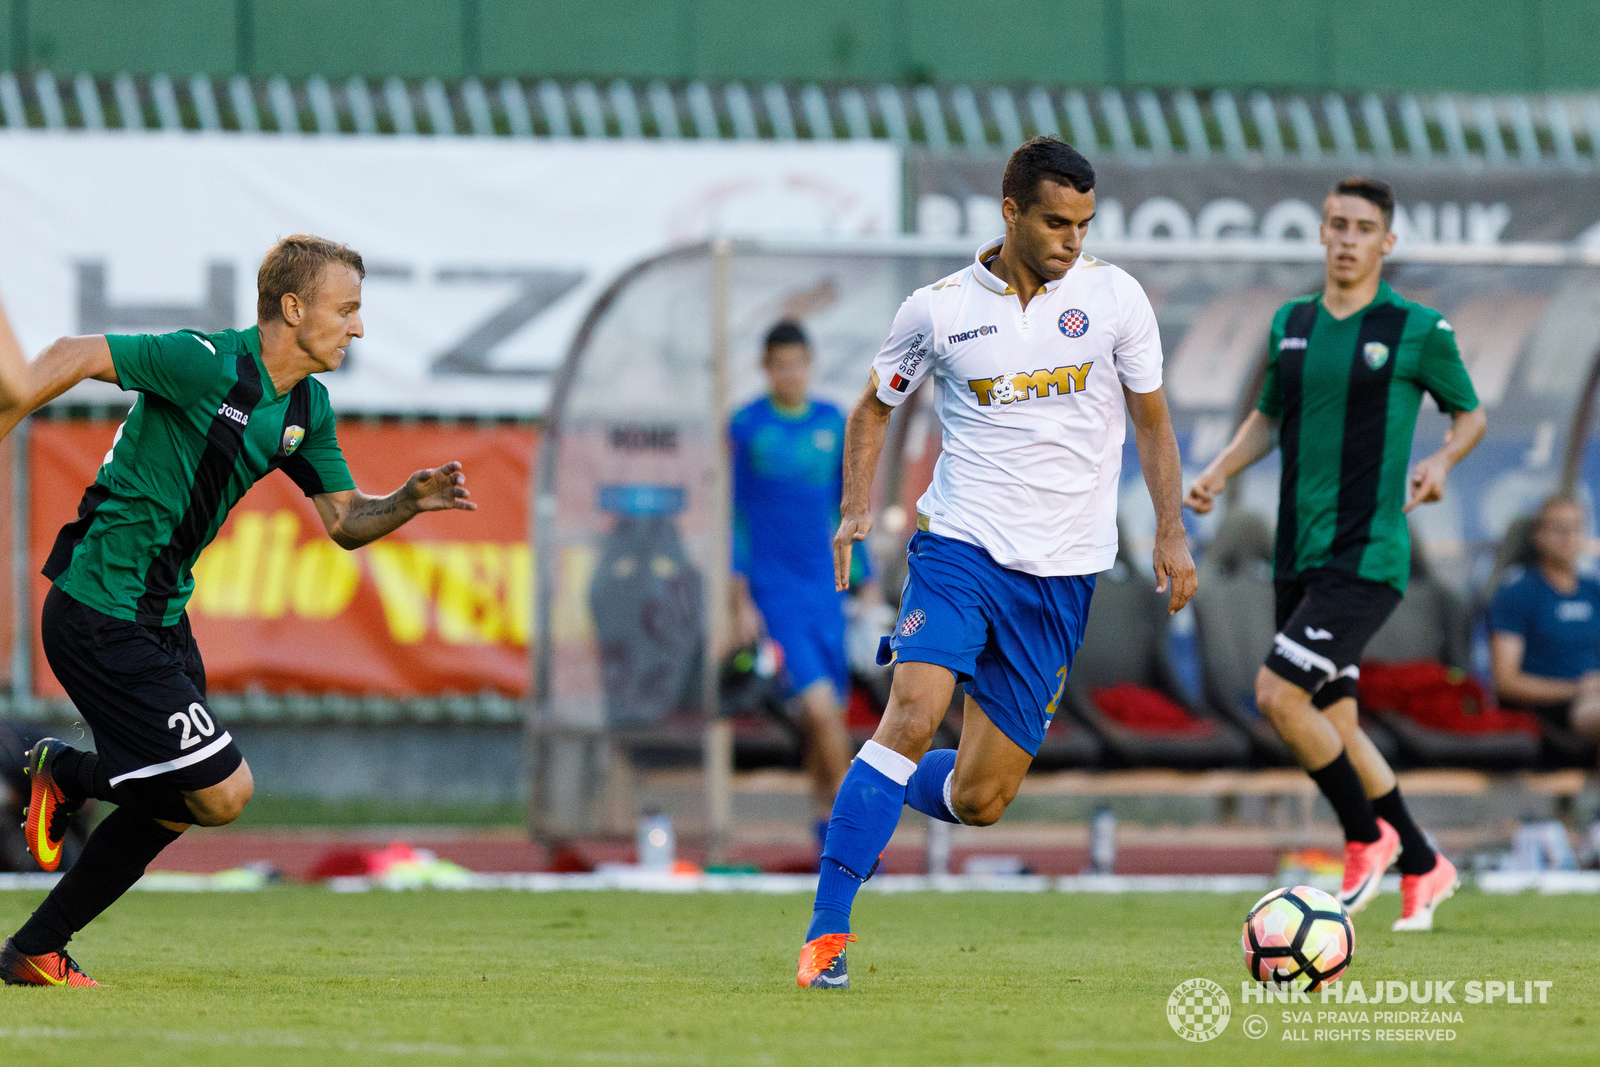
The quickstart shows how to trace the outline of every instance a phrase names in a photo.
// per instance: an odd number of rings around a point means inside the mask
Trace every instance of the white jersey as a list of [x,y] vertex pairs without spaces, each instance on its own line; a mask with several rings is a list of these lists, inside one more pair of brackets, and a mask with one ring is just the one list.
[[1048,282],[1024,309],[1014,291],[986,267],[1003,242],[996,240],[979,249],[973,265],[914,293],[900,307],[890,335],[874,362],[873,380],[879,400],[896,407],[931,375],[937,386],[935,409],[943,427],[942,448],[929,488],[918,501],[918,528],[979,545],[1003,567],[1041,576],[1094,574],[1112,567],[1117,553],[1117,509],[1126,417],[1121,385],[1137,393],[1153,392],[1162,384],[1162,351],[1154,312],[1141,286],[1126,271],[1084,254],[1060,280]]

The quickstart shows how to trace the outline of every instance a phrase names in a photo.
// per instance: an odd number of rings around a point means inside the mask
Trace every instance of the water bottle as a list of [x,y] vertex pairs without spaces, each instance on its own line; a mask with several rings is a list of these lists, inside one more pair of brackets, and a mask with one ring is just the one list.
[[1113,873],[1116,853],[1116,834],[1117,820],[1114,814],[1107,808],[1099,808],[1092,817],[1090,825],[1089,861],[1087,873],[1108,875]]
[[672,870],[675,857],[675,838],[670,817],[659,812],[648,812],[640,820],[637,827],[636,846],[639,866],[644,869],[663,872]]
[[929,816],[928,820],[927,851],[927,874],[931,876],[942,876],[950,873],[951,848],[951,824],[939,819]]

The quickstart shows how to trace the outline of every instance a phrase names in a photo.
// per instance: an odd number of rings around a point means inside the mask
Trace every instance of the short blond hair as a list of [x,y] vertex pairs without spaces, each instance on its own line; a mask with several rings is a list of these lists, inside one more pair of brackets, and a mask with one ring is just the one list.
[[310,234],[301,233],[282,238],[265,255],[258,272],[258,321],[268,322],[282,319],[282,298],[291,292],[308,304],[314,297],[325,267],[330,264],[340,263],[354,270],[364,279],[365,269],[361,255],[347,245]]

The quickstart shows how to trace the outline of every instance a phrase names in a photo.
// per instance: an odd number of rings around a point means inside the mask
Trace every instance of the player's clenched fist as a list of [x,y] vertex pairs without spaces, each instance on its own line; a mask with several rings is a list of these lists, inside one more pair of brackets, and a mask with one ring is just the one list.
[[1198,477],[1190,487],[1185,497],[1184,504],[1199,514],[1208,514],[1214,506],[1216,497],[1222,493],[1226,485],[1226,478],[1218,472],[1207,470]]
[[836,580],[836,591],[842,592],[849,589],[853,546],[856,542],[865,540],[874,524],[869,513],[845,515],[833,540],[834,563]]

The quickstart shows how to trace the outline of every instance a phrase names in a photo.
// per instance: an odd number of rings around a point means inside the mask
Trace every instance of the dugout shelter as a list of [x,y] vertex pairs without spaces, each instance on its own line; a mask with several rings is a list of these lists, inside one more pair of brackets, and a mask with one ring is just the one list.
[[[544,841],[597,833],[628,834],[641,811],[667,810],[687,837],[704,836],[714,859],[723,853],[736,819],[758,818],[760,805],[735,799],[731,778],[736,730],[715,711],[719,679],[716,651],[725,645],[730,545],[729,470],[723,440],[729,414],[763,391],[759,344],[770,324],[786,316],[803,320],[816,352],[814,393],[846,409],[859,393],[897,307],[912,290],[962,268],[972,257],[972,246],[908,238],[870,242],[720,240],[655,256],[624,272],[592,306],[559,374],[539,459],[534,497],[535,581],[534,699],[528,723],[531,829]],[[1440,580],[1462,591],[1486,579],[1494,545],[1508,524],[1559,483],[1583,485],[1591,394],[1600,376],[1600,257],[1564,246],[1429,246],[1399,250],[1385,275],[1404,295],[1439,308],[1455,325],[1464,356],[1489,415],[1489,437],[1453,476],[1448,499],[1414,516]],[[1097,247],[1088,248],[1131,272],[1148,291],[1161,326],[1174,424],[1190,477],[1223,447],[1260,389],[1267,327],[1277,306],[1322,284],[1322,248],[1313,242],[1150,242]],[[896,412],[872,498],[878,522],[870,545],[887,591],[897,591],[914,508],[939,452],[939,427],[925,389]],[[1145,568],[1155,523],[1130,436],[1124,458],[1121,512],[1132,566]],[[1217,514],[1188,519],[1201,549],[1232,509],[1276,514],[1276,458],[1253,467]],[[1414,441],[1417,458],[1438,447],[1447,419],[1426,401]]]

